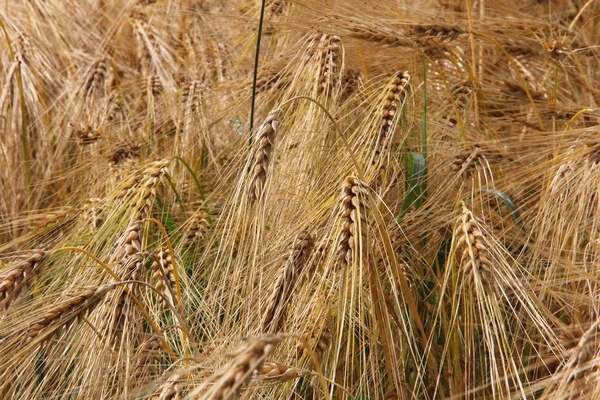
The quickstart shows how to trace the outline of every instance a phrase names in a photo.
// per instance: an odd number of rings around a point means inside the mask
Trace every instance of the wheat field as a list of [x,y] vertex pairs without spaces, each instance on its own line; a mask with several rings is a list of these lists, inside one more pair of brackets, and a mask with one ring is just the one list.
[[0,399],[404,399],[600,399],[600,0],[0,0]]

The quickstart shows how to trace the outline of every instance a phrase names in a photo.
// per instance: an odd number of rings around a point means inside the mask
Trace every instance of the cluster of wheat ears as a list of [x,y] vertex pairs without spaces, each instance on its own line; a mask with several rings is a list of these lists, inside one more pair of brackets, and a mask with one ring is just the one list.
[[600,4],[598,0],[266,0],[0,0],[0,399],[494,399],[600,399]]

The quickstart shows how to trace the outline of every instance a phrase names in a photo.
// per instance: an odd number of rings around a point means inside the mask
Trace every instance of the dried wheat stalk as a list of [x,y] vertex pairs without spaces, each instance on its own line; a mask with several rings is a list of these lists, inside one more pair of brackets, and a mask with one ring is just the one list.
[[458,261],[463,268],[464,274],[469,277],[470,281],[475,282],[480,281],[484,283],[489,283],[492,278],[494,273],[494,269],[490,254],[484,239],[483,234],[479,228],[472,212],[463,205],[461,214],[459,215],[456,228],[455,227],[456,249],[458,257]]
[[115,250],[111,256],[110,261],[113,262],[118,262],[129,256],[131,256],[141,251],[141,236],[142,222],[138,221],[128,226],[123,235],[117,240]]
[[435,24],[426,25],[422,24],[410,26],[406,30],[394,29],[374,24],[352,22],[350,26],[346,26],[350,31],[351,36],[362,40],[374,42],[393,47],[419,48],[430,56],[439,55],[443,54],[446,49],[445,42],[451,41],[455,39],[461,34],[462,30],[457,27],[445,25]]
[[58,224],[62,222],[68,217],[73,215],[75,211],[74,207],[67,206],[56,210],[45,213],[43,220],[36,224],[36,228],[46,228],[55,224]]
[[368,186],[358,178],[353,176],[348,176],[341,188],[340,205],[340,216],[343,222],[341,236],[337,250],[338,261],[339,260],[347,264],[352,264],[353,253],[356,249],[359,254],[359,251],[361,230],[365,228],[360,226],[365,222],[365,202],[368,197]]
[[[322,293],[313,303],[309,312],[310,323],[306,324],[302,334],[305,338],[318,357],[322,356],[331,348],[332,336],[329,326],[330,318],[329,312],[332,304],[327,300]],[[296,348],[296,352],[299,357],[304,356],[308,356],[308,351],[302,343],[297,343]]]
[[264,92],[273,89],[282,89],[290,84],[292,80],[285,70],[276,70],[272,68],[265,68],[261,73],[257,81],[256,88],[258,93]]
[[314,243],[310,234],[306,232],[301,232],[296,239],[293,249],[290,254],[271,290],[271,295],[268,300],[265,314],[263,315],[262,328],[263,332],[268,332],[272,326],[276,330],[281,330],[286,312],[292,297],[294,288],[297,284],[298,279],[301,275],[302,269],[309,256]]
[[68,125],[72,128],[79,140],[79,144],[82,146],[86,146],[97,142],[102,136],[100,132],[96,129],[95,129],[90,125],[83,126],[75,125],[73,122]]
[[341,99],[344,100],[348,99],[354,92],[358,89],[361,78],[361,71],[354,69],[345,69],[343,73],[341,84],[342,88]]
[[31,43],[29,39],[29,35],[20,32],[17,36],[16,45],[17,51],[16,58],[22,60],[26,64],[30,64],[31,56],[32,52]]
[[185,115],[188,116],[195,114],[201,110],[202,102],[202,94],[207,88],[203,82],[199,81],[193,81],[184,86],[183,93],[183,99],[185,106]]
[[527,95],[528,90],[534,100],[543,100],[549,98],[543,87],[537,80],[525,65],[516,58],[512,58],[511,66],[516,70],[527,86],[527,90],[523,86],[520,79],[516,77],[512,79],[504,79],[505,88],[503,90],[507,93],[512,95],[516,94]]
[[154,75],[147,79],[147,95],[148,97],[152,96],[155,97],[159,96],[162,92],[163,90],[163,86],[159,76],[158,75]]
[[190,393],[189,398],[208,400],[217,400],[235,398],[239,393],[243,385],[252,378],[252,373],[256,370],[261,370],[265,360],[273,351],[282,338],[277,336],[272,335],[248,340],[243,348],[232,355],[234,359],[210,377],[207,382]]
[[46,254],[43,250],[34,250],[34,252],[25,259],[14,266],[0,269],[0,310],[6,309],[25,286],[27,279],[38,271],[38,268]]
[[251,202],[255,202],[262,196],[272,155],[275,138],[278,132],[278,117],[279,109],[275,109],[266,118],[257,131],[252,152],[252,162],[250,174],[251,174],[248,190],[249,198]]

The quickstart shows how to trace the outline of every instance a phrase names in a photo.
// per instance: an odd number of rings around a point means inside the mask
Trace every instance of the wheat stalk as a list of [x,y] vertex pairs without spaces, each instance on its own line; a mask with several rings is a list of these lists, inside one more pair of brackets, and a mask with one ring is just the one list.
[[149,215],[152,208],[153,207],[157,189],[161,181],[162,177],[168,173],[167,168],[169,161],[167,160],[160,160],[151,163],[144,169],[141,182],[141,186],[137,192],[137,196],[131,206],[133,208],[136,219],[140,219]]
[[89,99],[101,90],[107,75],[107,69],[105,60],[103,58],[95,61],[90,68],[82,88],[84,97]]
[[102,202],[103,203],[101,198],[93,197],[87,199],[84,203],[83,207],[84,211],[84,218],[86,222],[90,227],[92,231],[97,230],[101,226],[104,221],[102,216],[103,210]]

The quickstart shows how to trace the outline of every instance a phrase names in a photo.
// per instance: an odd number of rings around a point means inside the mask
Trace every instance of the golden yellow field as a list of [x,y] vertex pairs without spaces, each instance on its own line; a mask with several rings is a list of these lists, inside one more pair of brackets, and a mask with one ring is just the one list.
[[324,399],[339,400],[520,399],[600,399],[600,0],[0,0],[0,399]]

